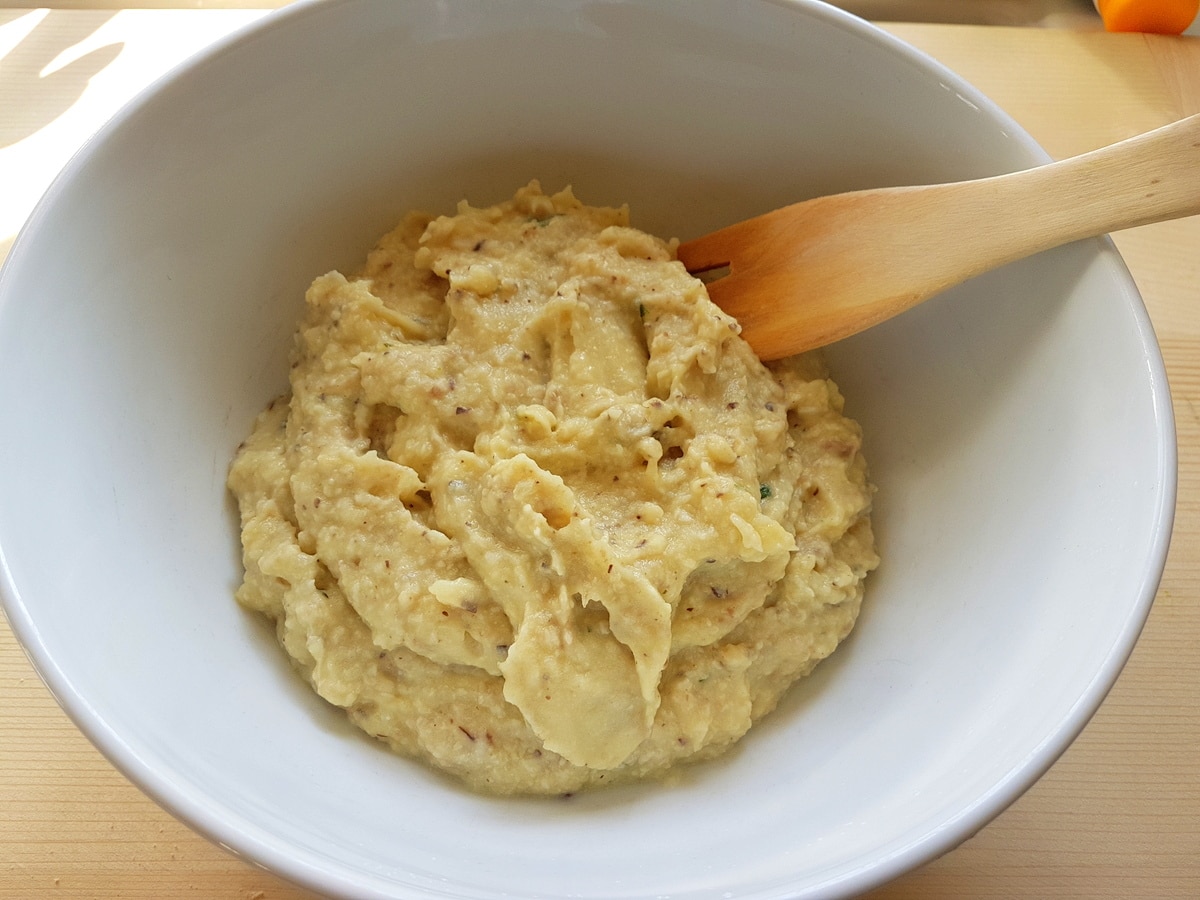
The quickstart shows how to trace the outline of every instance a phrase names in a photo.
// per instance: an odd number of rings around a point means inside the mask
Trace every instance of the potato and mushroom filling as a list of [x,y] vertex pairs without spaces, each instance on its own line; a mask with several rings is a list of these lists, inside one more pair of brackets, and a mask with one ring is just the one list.
[[438,218],[413,214],[381,240],[356,278],[329,273],[313,283],[295,345],[290,392],[262,415],[231,467],[229,483],[240,504],[246,577],[237,599],[275,619],[282,645],[318,692],[392,747],[492,792],[553,793],[661,773],[677,761],[715,755],[735,740],[851,631],[861,602],[863,577],[877,564],[868,516],[871,498],[857,425],[842,414],[842,399],[813,356],[763,366],[673,254],[673,245],[629,227],[627,210],[583,206],[569,190],[548,196],[533,182],[506,203]]

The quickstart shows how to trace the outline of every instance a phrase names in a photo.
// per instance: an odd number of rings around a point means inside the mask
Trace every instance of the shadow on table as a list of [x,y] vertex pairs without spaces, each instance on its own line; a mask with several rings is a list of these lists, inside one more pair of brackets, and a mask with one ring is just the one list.
[[[63,53],[89,37],[114,16],[115,12],[98,12],[94,15],[61,17],[54,11],[49,11],[12,50],[0,58],[0,96],[19,97],[22,101],[15,110],[10,110],[0,122],[0,149],[16,143],[35,133],[62,115],[80,98],[91,78],[115,60],[125,45],[119,42],[105,45],[48,72],[45,68]],[[31,13],[10,11],[0,15],[0,27]]]

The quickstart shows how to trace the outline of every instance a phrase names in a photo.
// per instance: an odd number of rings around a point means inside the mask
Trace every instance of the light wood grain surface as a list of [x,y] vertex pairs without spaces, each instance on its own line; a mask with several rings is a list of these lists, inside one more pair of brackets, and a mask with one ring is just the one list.
[[[904,898],[1200,898],[1200,400],[1200,216],[1117,234],[1116,240],[1144,296],[1166,357],[1177,417],[1180,467],[1178,513],[1167,571],[1144,633],[1116,687],[1081,737],[1034,788],[980,833],[943,858],[871,894],[877,900]],[[313,896],[227,854],[161,811],[109,765],[65,717],[33,671],[6,625],[0,622],[0,898],[235,898],[239,900],[296,900]],[[77,147],[136,91],[203,45],[283,4],[205,1],[142,3],[158,9],[85,9],[109,4],[62,3],[47,12],[22,4],[0,9],[0,257],[41,192]],[[1057,157],[1075,154],[1200,111],[1200,40],[1053,30],[904,24],[890,30],[949,65],[992,97]],[[171,5],[211,8],[171,10]]]

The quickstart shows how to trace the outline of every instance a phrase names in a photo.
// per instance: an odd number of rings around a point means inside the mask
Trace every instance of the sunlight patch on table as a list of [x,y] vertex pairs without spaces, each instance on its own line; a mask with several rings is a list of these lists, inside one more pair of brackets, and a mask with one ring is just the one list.
[[78,11],[37,10],[0,22],[0,260],[5,256],[19,230],[57,174],[83,144],[141,90],[199,50],[269,13],[263,9],[164,10]]

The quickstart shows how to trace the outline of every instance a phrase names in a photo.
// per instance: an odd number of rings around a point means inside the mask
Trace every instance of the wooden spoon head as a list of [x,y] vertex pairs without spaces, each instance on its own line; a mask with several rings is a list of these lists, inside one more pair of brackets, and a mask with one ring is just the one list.
[[[863,330],[900,312],[926,297],[898,287],[894,272],[873,262],[882,248],[873,245],[872,232],[864,232],[862,221],[866,208],[879,216],[879,191],[867,191],[814,199],[747,220],[679,246],[678,257],[693,275],[728,265],[729,273],[708,283],[709,298],[740,323],[743,336],[764,362],[823,346]],[[887,225],[893,235],[903,235],[905,229]]]
[[743,337],[764,362],[819,348],[855,334],[907,309],[921,299],[895,295],[884,302],[875,297],[870,304],[862,304],[852,285],[840,287],[826,279],[815,285],[797,269],[782,269],[766,272],[753,272],[751,277],[738,278],[735,273],[708,284],[709,298],[741,324]]

